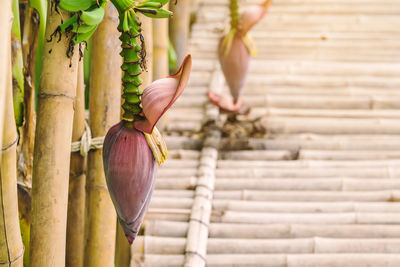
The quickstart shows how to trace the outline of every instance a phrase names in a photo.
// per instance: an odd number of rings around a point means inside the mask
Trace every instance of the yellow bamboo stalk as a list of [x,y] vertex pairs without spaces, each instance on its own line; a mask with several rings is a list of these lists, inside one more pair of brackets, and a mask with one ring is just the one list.
[[[35,135],[34,162],[32,185],[30,257],[31,267],[56,266],[65,266],[65,261],[66,228],[67,220],[68,188],[73,116],[73,103],[76,92],[78,54],[76,50],[72,59],[66,57],[66,52],[70,41],[62,34],[60,43],[55,37],[51,42],[45,42],[39,89],[39,96],[37,118],[37,125]],[[60,10],[61,14],[50,9],[54,5],[49,4],[48,14],[45,37],[49,40],[51,35],[60,24],[62,16],[65,21],[70,15]]]
[[[152,19],[153,27],[153,60],[152,64],[153,68],[153,79],[155,80],[167,77],[169,73],[168,64],[168,19]],[[167,120],[168,116],[167,111],[157,124],[158,129],[162,130]],[[163,7],[168,10],[168,3]]]
[[[122,63],[122,59],[119,54],[120,49],[119,32],[117,31],[118,21],[118,15],[117,11],[113,5],[108,5],[104,19],[93,36],[92,64],[90,88],[90,126],[93,137],[105,136],[109,128],[120,120],[121,71],[120,66]],[[102,159],[102,150],[94,150],[89,152],[88,161],[86,211],[87,216],[85,223],[85,256],[84,267],[97,266],[114,266],[114,255],[116,228],[116,214],[107,189],[104,173]]]
[[9,67],[4,76],[8,79],[6,91],[4,125],[3,129],[1,158],[0,177],[0,265],[12,267],[23,266],[23,260],[24,248],[22,242],[21,234],[19,226],[17,188],[17,171],[16,167],[17,161],[17,155],[16,150],[18,138],[14,117],[12,91],[11,64],[10,53],[7,58]]
[[8,81],[7,75],[9,66],[8,57],[9,59],[10,49],[9,44],[11,41],[11,36],[10,32],[11,32],[12,19],[11,4],[11,0],[3,1],[2,6],[0,13],[0,25],[2,25],[0,28],[0,35],[3,38],[0,38],[0,141],[1,143],[3,132],[3,126],[4,112],[5,94]]
[[[74,152],[71,156],[69,190],[68,205],[67,228],[66,259],[66,266],[75,267],[83,266],[84,254],[84,227],[85,205],[85,185],[86,181],[84,157],[78,152]],[[85,118],[84,83],[83,60],[80,60],[78,67],[78,79],[76,95],[74,106],[74,116],[72,138],[72,142],[79,141],[81,138],[85,130]]]
[[127,241],[126,237],[122,228],[118,221],[117,223],[116,246],[115,253],[115,266],[118,267],[129,267],[130,265],[130,257],[131,259],[130,251],[131,251],[129,243]]
[[[155,80],[167,77],[169,73],[168,66],[168,19],[155,19],[152,21],[153,25],[153,67],[153,79]],[[164,9],[168,9],[168,4],[164,5]]]
[[176,51],[178,60],[178,66],[180,66],[187,53],[188,45],[189,29],[191,5],[191,1],[186,0],[180,0],[176,5],[171,2],[170,9],[173,13],[173,17],[170,19],[169,30],[171,41]]

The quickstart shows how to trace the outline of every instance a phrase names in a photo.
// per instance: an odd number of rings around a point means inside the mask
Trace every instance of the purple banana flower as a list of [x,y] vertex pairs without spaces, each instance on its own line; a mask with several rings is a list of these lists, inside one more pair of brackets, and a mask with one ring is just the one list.
[[230,49],[227,54],[225,49],[223,46],[223,42],[224,38],[221,39],[219,45],[219,51],[218,55],[220,64],[232,96],[233,98],[234,104],[236,104],[238,100],[245,82],[248,70],[250,58],[250,54],[240,35],[236,33],[233,38]]
[[191,57],[189,54],[185,59],[179,71],[174,75],[156,81],[143,90],[142,103],[144,120],[133,122],[122,121],[110,128],[105,138],[103,148],[103,162],[107,185],[121,225],[130,244],[134,241],[149,205],[156,178],[157,164],[154,156],[144,133],[152,134],[154,126],[167,109],[173,104],[182,93],[188,81],[191,68]]
[[240,24],[239,31],[243,37],[244,36],[245,36],[251,28],[255,25],[263,18],[267,11],[268,6],[271,4],[272,0],[267,0],[262,3],[261,4],[248,7],[241,15],[240,20]]
[[224,98],[220,96],[209,94],[208,96],[211,102],[218,106],[223,111],[237,113],[242,110],[241,106],[243,102],[239,99],[247,76],[251,54],[254,52],[253,46],[251,41],[247,34],[250,29],[263,18],[271,1],[272,0],[267,0],[259,5],[249,7],[241,14],[238,29],[233,29],[226,35],[222,37],[219,43],[218,51],[219,61],[233,99],[233,103],[227,104],[227,100],[222,101]]

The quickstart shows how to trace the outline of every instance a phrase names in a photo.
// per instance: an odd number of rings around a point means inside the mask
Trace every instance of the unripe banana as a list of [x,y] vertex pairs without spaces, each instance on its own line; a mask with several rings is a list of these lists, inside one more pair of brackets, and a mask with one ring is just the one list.
[[139,8],[143,8],[142,7],[146,8],[148,7],[152,8],[156,8],[158,9],[162,7],[162,4],[159,2],[155,2],[151,1],[153,2],[142,2],[136,6]]
[[78,26],[77,24],[73,24],[72,32],[82,34],[87,33],[93,30],[93,28],[95,28],[98,26],[96,25],[89,25],[83,24]]
[[85,24],[90,25],[95,25],[99,24],[102,20],[104,16],[104,13],[105,11],[103,6],[99,6],[101,7],[97,7],[91,10],[86,11],[82,11],[82,13],[80,16],[81,21]]
[[79,11],[88,9],[93,3],[96,3],[96,0],[61,0],[58,5],[58,7],[59,7],[65,11],[70,12],[77,12]]
[[72,41],[75,43],[73,44],[77,44],[85,41],[88,40],[95,31],[96,30],[98,25],[94,25],[96,26],[93,26],[93,29],[85,33],[80,33],[75,36],[77,37],[72,38]]
[[141,8],[137,8],[136,10],[146,16],[152,18],[169,18],[172,14],[172,12],[164,9],[156,8],[145,7]]

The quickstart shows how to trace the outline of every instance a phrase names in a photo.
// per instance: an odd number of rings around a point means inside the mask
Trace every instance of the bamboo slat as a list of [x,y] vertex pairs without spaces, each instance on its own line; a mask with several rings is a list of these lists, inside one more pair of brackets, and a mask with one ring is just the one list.
[[216,177],[221,178],[228,177],[232,179],[239,178],[318,178],[327,177],[335,178],[340,177],[363,178],[400,178],[400,169],[396,167],[381,167],[377,166],[375,167],[365,167],[361,170],[356,167],[343,167],[339,168],[335,167],[316,167],[307,169],[294,167],[289,169],[281,168],[268,168],[246,169],[233,168],[225,169],[216,169]]
[[[297,150],[301,148],[303,149],[334,150],[358,150],[362,151],[369,150],[369,151],[376,150],[378,151],[383,150],[396,150],[400,149],[400,142],[397,142],[399,136],[393,135],[393,138],[387,138],[383,135],[378,135],[370,136],[369,139],[361,138],[358,136],[337,137],[333,135],[320,136],[316,135],[299,135],[297,136],[285,135],[274,136],[274,139],[258,139],[250,138],[248,144],[249,148],[257,150],[263,150],[268,149],[277,150],[282,149]],[[372,136],[374,140],[370,140]]]
[[[287,224],[283,223],[279,224],[267,224],[263,225],[257,224],[245,224],[223,223],[210,223],[209,238],[250,238],[254,239],[285,238],[307,238],[316,236],[320,237],[341,238],[400,238],[400,227],[397,225],[388,225],[334,224]],[[185,237],[189,223],[184,222],[162,221],[158,220],[156,221],[146,221],[144,226],[146,236],[173,237]]]
[[[398,203],[394,202],[375,202],[371,201],[367,202],[337,201],[333,203],[327,202],[301,202],[299,201],[295,203],[280,201],[252,201],[240,200],[216,199],[213,202],[213,212],[217,215],[226,211],[240,211],[259,212],[282,213],[300,213],[304,212],[309,213],[316,212],[314,213],[347,212],[388,212],[390,213],[399,211]],[[192,204],[192,198],[164,197],[155,197],[153,202],[150,204],[151,209],[189,209]]]
[[[218,168],[230,168],[234,167],[241,168],[248,168],[269,167],[273,168],[280,167],[284,168],[286,167],[307,168],[322,167],[326,167],[330,168],[335,167],[339,168],[344,167],[385,167],[398,166],[400,163],[400,159],[391,159],[377,160],[371,159],[363,160],[365,159],[353,160],[339,160],[341,159],[333,160],[307,159],[287,161],[265,161],[257,160],[257,154],[259,153],[254,153],[254,157],[250,160],[219,160],[217,164]],[[366,154],[372,153],[372,151],[366,151]],[[350,155],[355,151],[348,151]],[[375,153],[379,154],[379,150]]]
[[[212,128],[206,133],[201,152],[200,160],[197,176],[197,181],[194,193],[194,197],[191,214],[190,214],[186,245],[184,250],[185,256],[183,266],[187,267],[196,266],[206,266],[206,260],[208,233],[208,229],[212,208],[213,191],[214,189],[216,164],[218,157],[218,148],[221,137],[221,132]],[[222,89],[223,82],[219,68],[216,66],[210,81],[209,89],[217,91]],[[217,108],[210,105],[206,107],[205,113],[206,121],[216,121],[218,114]]]
[[[321,254],[317,255],[313,254],[292,254],[290,255],[274,254],[220,254],[210,255],[207,259],[207,266],[231,266],[233,265],[239,267],[253,266],[296,267],[316,267],[325,266],[342,267],[365,266],[371,265],[376,266],[382,266],[395,267],[400,264],[400,256],[393,254],[342,254]],[[144,266],[160,267],[163,266],[181,266],[183,261],[183,255],[148,255],[144,258],[135,259]]]
[[[328,238],[314,237],[312,238],[278,239],[263,239],[209,238],[207,250],[208,255],[217,254],[281,254],[291,254],[314,253],[318,254],[323,253],[398,253],[400,250],[400,240],[396,238],[382,239],[351,239],[345,238],[341,239],[335,238]],[[140,236],[135,243],[132,248],[137,257],[139,253],[156,254],[160,255],[182,254],[184,251],[185,239],[183,238]]]

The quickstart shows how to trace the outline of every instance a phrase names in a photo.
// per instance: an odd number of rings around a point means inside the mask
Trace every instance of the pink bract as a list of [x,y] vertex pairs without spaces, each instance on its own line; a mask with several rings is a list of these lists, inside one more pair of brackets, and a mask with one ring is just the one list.
[[182,93],[188,82],[192,63],[190,54],[184,60],[180,68],[177,73],[169,77],[157,80],[144,89],[142,97],[142,107],[145,120],[138,121],[134,122],[134,127],[140,131],[151,134],[155,125],[162,115],[166,112]]
[[259,5],[251,6],[246,9],[241,15],[240,20],[240,34],[242,34],[242,36],[245,36],[249,30],[263,18],[267,11],[267,8],[271,2],[271,0],[266,0],[265,2]]

